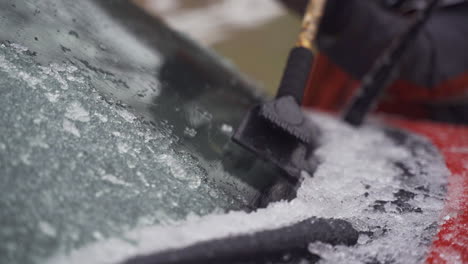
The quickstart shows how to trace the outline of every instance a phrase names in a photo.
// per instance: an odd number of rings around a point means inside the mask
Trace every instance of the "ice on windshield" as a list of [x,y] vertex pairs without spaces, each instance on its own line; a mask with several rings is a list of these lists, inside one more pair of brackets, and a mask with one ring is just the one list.
[[314,176],[304,175],[304,180],[298,192],[298,197],[290,202],[283,201],[271,204],[268,208],[249,213],[242,212],[216,213],[204,217],[192,216],[183,221],[168,225],[158,225],[139,228],[127,233],[121,238],[108,239],[83,248],[68,255],[58,255],[51,259],[49,263],[115,263],[138,254],[147,254],[171,248],[180,248],[194,243],[236,234],[247,234],[255,231],[272,229],[298,222],[313,216],[344,219],[348,220],[360,233],[358,244],[352,247],[327,245],[318,243],[311,244],[308,251],[321,257],[320,263],[422,263],[437,227],[445,193],[446,177],[449,173],[442,159],[424,139],[415,137],[403,142],[396,142],[386,135],[396,132],[385,133],[377,123],[357,130],[346,126],[330,117],[315,113],[310,116],[322,128],[323,136],[317,154],[321,162]]
[[37,65],[26,47],[12,44],[1,44],[0,49],[0,72],[2,113],[0,131],[1,152],[0,159],[0,169],[2,173],[0,180],[0,216],[2,244],[0,248],[1,255],[19,263],[31,263],[31,259],[40,259],[57,250],[65,252],[91,241],[99,240],[138,226],[165,222],[184,217],[188,214],[202,215],[225,208],[240,209],[244,204],[211,185],[201,183],[208,181],[208,173],[215,169],[222,170],[217,163],[207,163],[194,153],[176,151],[173,146],[179,140],[164,123],[153,125],[136,116],[128,106],[103,96],[91,85],[88,78],[79,67],[69,62],[45,66]]
[[247,210],[258,193],[254,187],[235,177],[237,168],[226,169],[223,153],[227,151],[230,135],[226,128],[236,125],[246,107],[254,101],[243,80],[222,66],[214,57],[180,37],[127,1],[3,1],[0,5],[1,25],[4,29],[0,34],[0,175],[0,257],[9,263],[39,263],[54,254],[66,254],[89,243],[116,236],[138,227],[172,222],[190,215],[202,215],[230,210]]

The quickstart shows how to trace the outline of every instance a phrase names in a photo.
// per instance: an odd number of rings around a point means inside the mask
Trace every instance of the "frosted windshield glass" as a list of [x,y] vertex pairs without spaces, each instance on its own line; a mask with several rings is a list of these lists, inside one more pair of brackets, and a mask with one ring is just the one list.
[[134,228],[182,219],[190,215],[204,215],[214,211],[249,210],[261,189],[270,181],[265,175],[274,175],[229,143],[230,135],[249,105],[255,101],[247,82],[212,55],[186,40],[126,1],[70,1],[40,0],[11,1],[5,0],[0,2],[0,106],[0,241],[0,257],[8,263],[39,263],[55,254],[66,254],[89,243],[116,236]]

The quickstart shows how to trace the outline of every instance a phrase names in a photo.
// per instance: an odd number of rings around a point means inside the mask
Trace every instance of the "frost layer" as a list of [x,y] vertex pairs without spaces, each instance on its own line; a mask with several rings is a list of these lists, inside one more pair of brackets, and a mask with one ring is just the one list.
[[27,47],[6,42],[0,45],[0,138],[0,242],[0,263],[42,263],[43,259],[55,254],[65,254],[88,243],[118,235],[133,228],[184,219],[188,214],[204,215],[214,211],[245,208],[246,202],[227,193],[208,181],[209,173],[221,172],[219,161],[206,162],[198,154],[175,150],[179,138],[173,134],[168,124],[148,121],[136,117],[128,106],[104,96],[95,89],[96,80],[106,79],[106,74],[94,71],[72,60],[59,64],[38,65],[35,60],[35,55]]
[[321,257],[320,263],[418,263],[423,261],[428,246],[436,230],[439,213],[443,205],[445,180],[448,172],[442,159],[423,139],[413,138],[409,141],[397,141],[390,139],[379,124],[371,124],[357,130],[346,126],[329,117],[311,113],[312,120],[322,128],[321,146],[315,154],[321,159],[321,164],[313,177],[306,175],[298,192],[298,197],[290,202],[278,202],[249,214],[242,212],[230,212],[226,214],[213,214],[202,217],[189,217],[184,221],[168,225],[158,225],[135,229],[125,234],[124,238],[112,238],[83,248],[68,255],[61,255],[50,259],[50,263],[115,263],[138,254],[147,254],[171,248],[180,248],[198,242],[230,235],[251,233],[256,231],[272,229],[300,221],[313,216],[329,218],[341,218],[350,221],[361,234],[357,245],[353,247],[333,246],[316,243],[310,245],[310,252]]

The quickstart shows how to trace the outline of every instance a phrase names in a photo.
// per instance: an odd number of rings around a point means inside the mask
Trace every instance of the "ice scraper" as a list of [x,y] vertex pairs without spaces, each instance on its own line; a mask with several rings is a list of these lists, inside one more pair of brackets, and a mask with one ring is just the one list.
[[316,126],[307,119],[301,109],[302,99],[313,60],[314,42],[326,2],[326,0],[310,0],[303,19],[302,28],[297,44],[290,52],[287,63],[276,97],[270,101],[253,107],[244,118],[234,134],[232,139],[237,143],[277,166],[294,182],[300,177],[301,171],[306,171],[312,174],[315,169],[312,155],[316,145],[316,139],[319,132]]
[[[303,21],[303,28],[297,46],[291,51],[279,89],[274,100],[255,106],[250,110],[233,136],[233,140],[253,152],[276,165],[285,172],[289,179],[296,180],[300,177],[301,171],[306,171],[312,174],[315,168],[313,158],[313,153],[316,146],[316,140],[319,132],[318,128],[305,117],[300,107],[304,91],[312,63],[314,50],[314,41],[316,37],[320,20],[327,0],[315,0],[309,2]],[[416,17],[405,32],[398,36],[376,61],[374,65],[364,78],[360,87],[344,113],[344,121],[355,126],[361,125],[366,115],[370,112],[385,89],[394,81],[397,76],[396,70],[399,62],[407,49],[423,28],[428,19],[438,5],[440,0],[430,0],[427,5]]]

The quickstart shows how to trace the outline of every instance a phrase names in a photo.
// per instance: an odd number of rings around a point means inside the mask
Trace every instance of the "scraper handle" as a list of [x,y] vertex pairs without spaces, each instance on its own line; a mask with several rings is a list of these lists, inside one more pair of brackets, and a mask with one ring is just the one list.
[[313,53],[309,49],[302,47],[296,47],[291,50],[289,55],[285,70],[276,96],[278,98],[285,96],[293,96],[296,101],[300,105],[302,101],[305,87],[306,86],[313,59]]
[[314,43],[316,39],[319,26],[325,7],[327,0],[310,0],[305,13],[302,24],[302,29],[297,40],[296,47],[291,50],[279,88],[276,97],[277,98],[285,96],[293,96],[299,105],[302,103],[303,96],[309,74],[313,61],[313,55],[317,50]]

